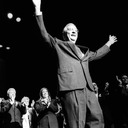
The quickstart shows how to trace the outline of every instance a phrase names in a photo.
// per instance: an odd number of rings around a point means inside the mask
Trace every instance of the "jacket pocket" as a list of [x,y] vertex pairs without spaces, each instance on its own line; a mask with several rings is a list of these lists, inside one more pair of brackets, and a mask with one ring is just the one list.
[[61,67],[63,68],[58,69],[58,74],[69,73],[73,72],[73,71],[72,67]]

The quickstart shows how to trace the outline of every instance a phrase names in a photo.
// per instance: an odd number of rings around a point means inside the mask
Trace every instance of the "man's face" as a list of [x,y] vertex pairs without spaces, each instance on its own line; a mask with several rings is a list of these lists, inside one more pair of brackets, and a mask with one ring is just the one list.
[[16,95],[16,92],[14,90],[10,90],[8,94],[9,98],[11,99],[15,99]]
[[123,76],[122,79],[123,83],[128,83],[128,77],[127,76]]
[[76,43],[76,41],[78,37],[78,31],[75,25],[71,23],[67,25],[66,28],[67,36],[69,40],[70,41],[74,43]]

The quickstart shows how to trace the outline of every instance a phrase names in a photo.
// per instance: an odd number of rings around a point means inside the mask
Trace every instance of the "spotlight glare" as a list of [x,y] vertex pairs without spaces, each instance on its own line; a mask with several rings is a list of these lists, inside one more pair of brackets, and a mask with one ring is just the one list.
[[10,50],[10,47],[6,47],[7,50]]
[[16,19],[17,22],[20,22],[21,20],[20,16],[19,18],[18,16]]
[[4,46],[0,44],[0,48],[2,48]]
[[10,20],[11,19],[13,18],[13,14],[12,13],[8,13],[7,16]]

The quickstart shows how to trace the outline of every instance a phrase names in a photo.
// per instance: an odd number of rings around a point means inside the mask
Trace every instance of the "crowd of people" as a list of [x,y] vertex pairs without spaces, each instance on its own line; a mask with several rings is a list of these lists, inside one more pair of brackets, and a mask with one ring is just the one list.
[[128,77],[127,75],[123,75],[117,76],[116,74],[115,81],[113,77],[113,81],[105,82],[104,87],[103,89],[99,91],[97,88],[99,87],[97,86],[96,90],[96,94],[100,103],[101,107],[103,111],[104,118],[105,124],[105,128],[128,128],[128,101]]
[[[44,87],[42,88],[41,88],[39,92],[39,96],[38,100],[34,101],[36,100],[31,99],[27,96],[23,96],[23,98],[21,98],[21,101],[17,101],[16,98],[16,89],[14,88],[9,88],[7,91],[7,96],[8,98],[6,99],[2,97],[0,99],[0,128],[68,128],[67,123],[65,119],[65,113],[62,106],[61,101],[57,96],[54,98],[51,97],[51,93],[49,92],[48,88]],[[95,91],[95,95],[100,104],[101,108],[103,112],[104,126],[104,128],[128,128],[128,102],[127,104],[128,96],[128,77],[127,75],[123,75],[121,76],[116,76],[115,79],[114,86],[111,81],[109,82],[105,82],[104,87],[103,89],[99,91],[99,87],[97,83],[93,82],[93,84]]]
[[24,96],[21,100],[22,101],[17,101],[16,98],[16,89],[14,88],[9,88],[7,91],[7,93],[8,99],[2,98],[0,98],[0,128],[58,128],[62,125],[63,125],[64,118],[62,114],[61,113],[62,108],[58,98],[52,99],[49,91],[48,88],[42,87],[39,93],[39,99],[36,101],[32,100],[31,104],[30,102],[30,98],[28,96]]

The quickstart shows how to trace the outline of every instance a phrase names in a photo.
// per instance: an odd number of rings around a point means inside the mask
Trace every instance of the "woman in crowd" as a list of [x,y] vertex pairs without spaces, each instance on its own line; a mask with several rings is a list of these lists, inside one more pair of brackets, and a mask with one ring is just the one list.
[[27,113],[23,114],[22,119],[22,124],[23,128],[35,128],[36,120],[36,115],[35,111],[33,107],[34,103],[34,101],[33,99],[30,107],[30,98],[26,96],[21,99],[21,103],[24,103],[26,107],[26,112]]
[[39,100],[36,101],[34,105],[34,109],[36,110],[37,116],[37,128],[58,128],[59,126],[56,114],[59,110],[57,102],[55,99],[51,99],[50,93],[49,92],[47,88],[42,88],[40,91],[39,96],[40,96]]

